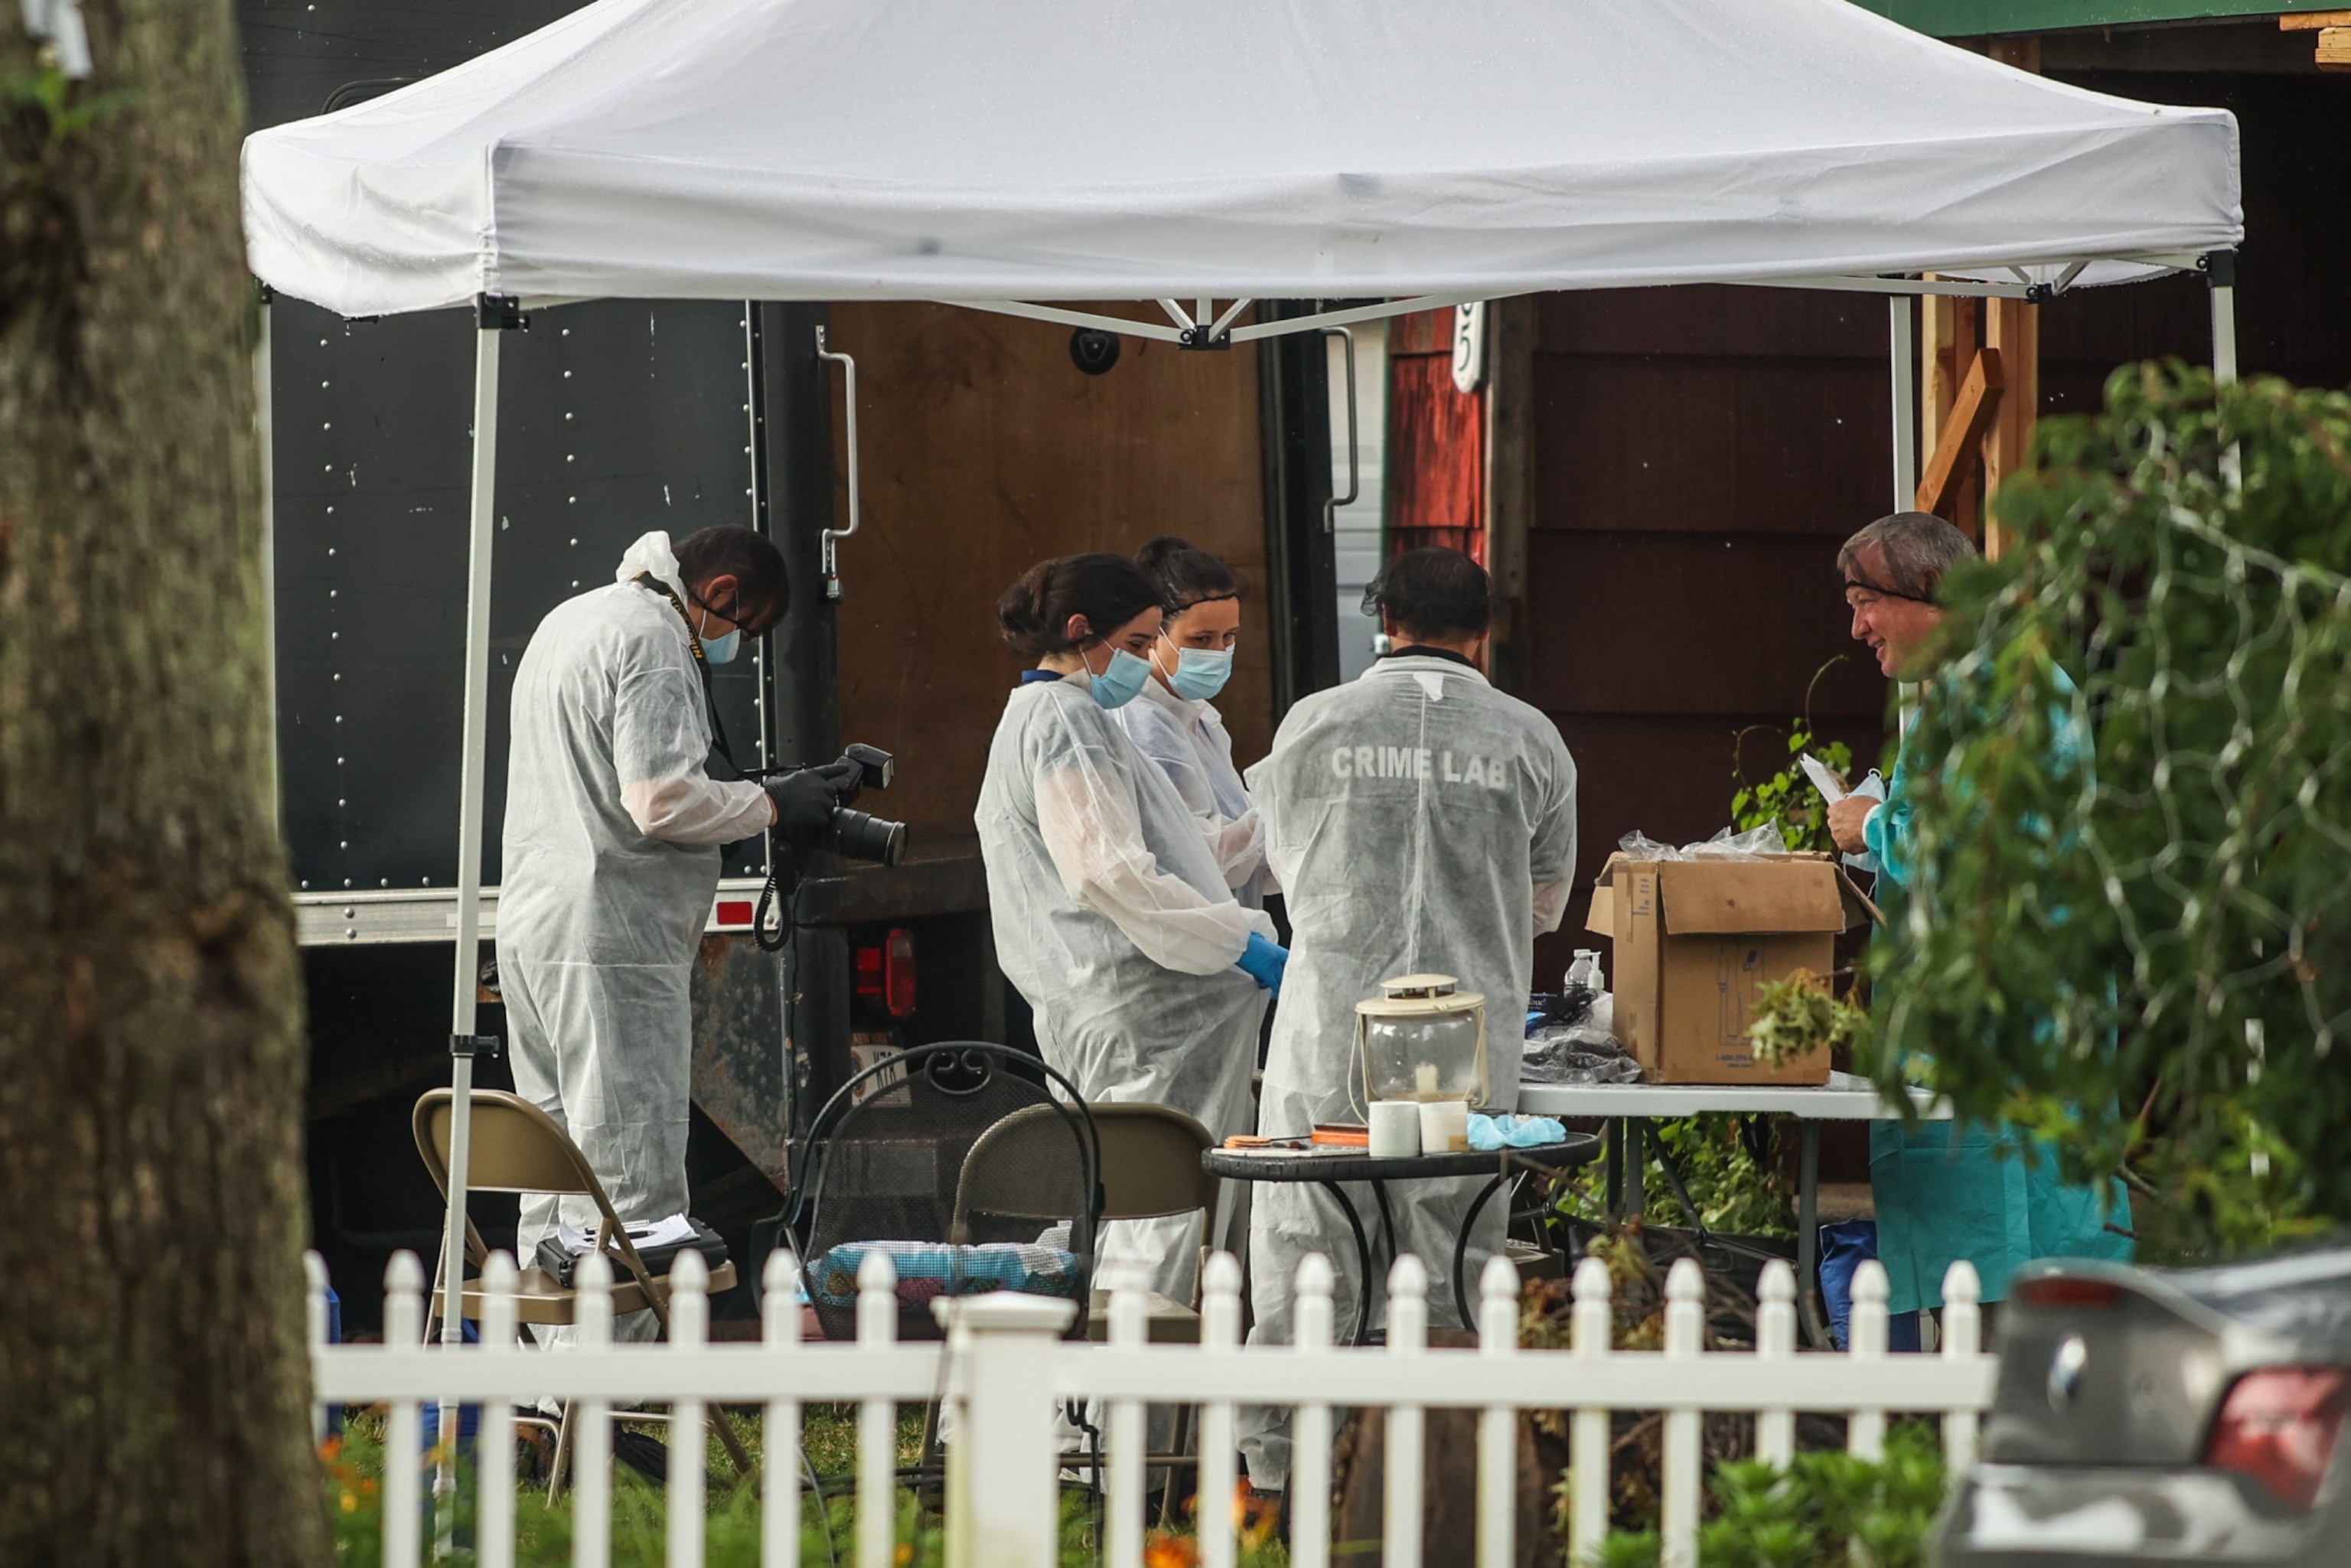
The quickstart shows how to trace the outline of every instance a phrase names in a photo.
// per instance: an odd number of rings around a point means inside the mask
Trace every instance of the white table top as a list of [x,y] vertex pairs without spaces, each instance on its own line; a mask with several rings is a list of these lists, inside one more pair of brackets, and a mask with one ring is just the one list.
[[[1633,1117],[1671,1119],[1703,1113],[1780,1113],[1817,1120],[1896,1120],[1900,1112],[1882,1102],[1870,1080],[1834,1071],[1823,1086],[1766,1086],[1629,1083],[1593,1085],[1521,1084],[1516,1108],[1521,1113],[1560,1117]],[[1922,1090],[1909,1091],[1922,1118],[1946,1121],[1952,1115],[1949,1105]]]

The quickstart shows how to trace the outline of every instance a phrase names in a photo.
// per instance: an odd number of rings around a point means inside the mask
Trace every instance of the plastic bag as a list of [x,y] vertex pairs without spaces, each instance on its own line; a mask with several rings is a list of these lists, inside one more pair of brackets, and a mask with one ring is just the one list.
[[1683,861],[1707,859],[1750,860],[1785,855],[1791,852],[1776,821],[1737,834],[1727,826],[1707,840],[1687,843],[1677,849],[1649,838],[1636,831],[1622,836],[1618,846],[1628,857],[1640,861]]
[[[1638,1080],[1641,1069],[1603,1024],[1588,1019],[1583,1023],[1542,1028],[1528,1039],[1521,1055],[1521,1082],[1570,1085],[1628,1082]],[[1613,999],[1603,996],[1602,1001],[1610,1003],[1609,1011],[1613,1017]]]
[[1744,832],[1734,833],[1727,827],[1707,841],[1684,846],[1683,854],[1689,859],[1753,860],[1771,856],[1786,856],[1790,851],[1778,824],[1775,821]]
[[1636,861],[1677,861],[1685,858],[1681,851],[1649,838],[1636,830],[1621,836],[1618,848],[1628,857]]

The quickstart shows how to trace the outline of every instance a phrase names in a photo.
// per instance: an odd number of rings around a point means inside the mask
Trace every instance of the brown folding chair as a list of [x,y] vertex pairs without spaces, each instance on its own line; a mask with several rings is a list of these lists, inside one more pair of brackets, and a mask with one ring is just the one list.
[[[1198,1210],[1203,1214],[1202,1266],[1221,1184],[1202,1168],[1200,1155],[1215,1144],[1205,1127],[1184,1112],[1153,1103],[1088,1104],[1099,1150],[1097,1222],[1168,1218]],[[1069,1190],[1067,1111],[1052,1103],[1015,1110],[988,1127],[966,1155],[957,1182],[949,1240],[969,1242],[976,1218],[1065,1219],[1081,1197]],[[1155,1293],[1149,1299],[1151,1341],[1196,1343],[1198,1336],[1196,1274],[1193,1301],[1180,1304]],[[1107,1292],[1091,1288],[1085,1324],[1088,1338],[1107,1338]]]
[[[584,1155],[562,1129],[534,1103],[514,1093],[476,1089],[471,1095],[468,1190],[590,1197],[600,1213],[597,1246],[615,1265],[616,1281],[610,1294],[614,1314],[651,1309],[665,1339],[669,1331],[667,1280],[647,1269]],[[569,1326],[576,1322],[579,1293],[531,1260],[521,1260],[516,1299],[517,1322]],[[427,1092],[415,1104],[412,1123],[418,1152],[445,1202],[448,1191],[448,1148],[455,1094],[446,1088]],[[754,1464],[726,1411],[714,1407],[719,1436],[742,1479],[752,1479]],[[569,1406],[558,1427],[549,1491],[550,1504],[559,1494],[570,1448]],[[460,1312],[465,1319],[479,1321],[485,1296],[477,1282],[468,1282],[460,1291]],[[487,1248],[468,1217],[465,1255],[476,1269],[487,1260]],[[712,1270],[708,1289],[715,1292],[733,1287],[737,1276],[731,1260]],[[445,1251],[437,1266],[430,1310],[437,1316],[444,1301]]]
[[[1201,1215],[1201,1241],[1192,1301],[1179,1303],[1154,1293],[1148,1306],[1150,1341],[1197,1343],[1199,1333],[1198,1305],[1207,1261],[1213,1249],[1213,1230],[1221,1182],[1203,1169],[1201,1155],[1216,1146],[1214,1138],[1199,1121],[1173,1107],[1150,1103],[1122,1103],[1092,1106],[1101,1155],[1102,1220],[1137,1220],[1172,1217],[1197,1210]],[[1107,1296],[1096,1306],[1095,1319],[1107,1324]]]
[[[1197,1343],[1200,1335],[1199,1296],[1222,1184],[1202,1167],[1201,1155],[1216,1142],[1200,1122],[1174,1107],[1150,1103],[1089,1103],[1099,1148],[1099,1221],[1140,1220],[1201,1213],[1200,1257],[1191,1301],[1181,1303],[1153,1291],[1146,1298],[1146,1339],[1152,1343]],[[974,1145],[964,1165],[956,1199],[956,1239],[962,1239],[967,1213],[1040,1213],[1053,1206],[1023,1186],[1022,1173],[1040,1163],[1029,1154],[1027,1144],[1053,1137],[1052,1107],[1039,1106],[1014,1113],[996,1124]],[[1179,1474],[1197,1463],[1188,1453],[1191,1408],[1180,1406],[1170,1451],[1147,1454],[1146,1464],[1165,1473],[1160,1518],[1163,1528],[1172,1521]],[[1109,1291],[1093,1288],[1086,1326],[1091,1340],[1108,1339]]]

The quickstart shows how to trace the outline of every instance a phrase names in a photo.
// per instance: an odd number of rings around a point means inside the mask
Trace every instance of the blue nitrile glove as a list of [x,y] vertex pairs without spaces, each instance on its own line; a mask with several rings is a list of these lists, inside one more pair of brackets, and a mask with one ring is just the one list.
[[1287,949],[1259,934],[1252,932],[1244,951],[1236,961],[1236,967],[1257,981],[1261,987],[1278,997],[1289,954]]
[[1489,1152],[1505,1147],[1540,1147],[1563,1142],[1566,1134],[1562,1122],[1542,1116],[1509,1114],[1498,1116],[1477,1113],[1468,1118],[1468,1139],[1472,1150]]

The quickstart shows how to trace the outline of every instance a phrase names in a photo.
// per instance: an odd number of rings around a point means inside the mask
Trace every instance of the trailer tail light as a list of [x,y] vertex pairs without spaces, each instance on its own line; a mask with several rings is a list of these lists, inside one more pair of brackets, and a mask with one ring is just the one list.
[[916,1008],[917,986],[914,946],[912,933],[904,928],[893,928],[882,944],[857,948],[854,955],[855,993],[859,998],[881,1002],[890,1017],[902,1019],[912,1016]]
[[2266,1367],[2247,1373],[2230,1388],[2208,1442],[2204,1463],[2210,1468],[2240,1473],[2259,1482],[2285,1505],[2300,1511],[2311,1507],[2328,1469],[2351,1390],[2351,1369],[2335,1366]]
[[724,928],[748,927],[753,924],[755,908],[753,902],[747,900],[719,900],[716,905],[715,923]]
[[2039,1278],[2013,1284],[2011,1293],[2015,1301],[2036,1310],[2099,1310],[2114,1307],[2122,1296],[2122,1288],[2116,1283],[2100,1280],[2060,1275]]

